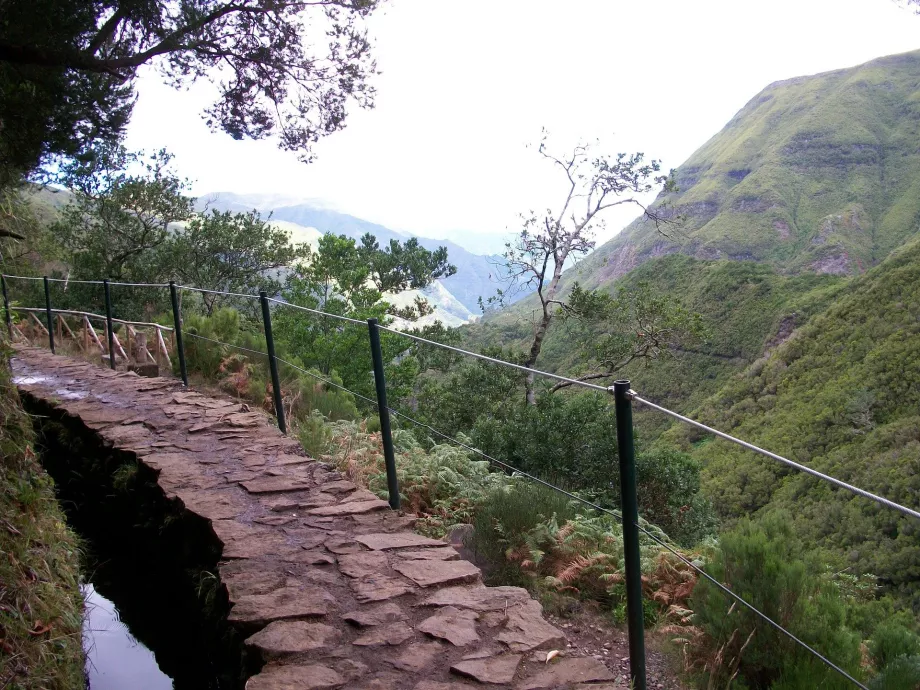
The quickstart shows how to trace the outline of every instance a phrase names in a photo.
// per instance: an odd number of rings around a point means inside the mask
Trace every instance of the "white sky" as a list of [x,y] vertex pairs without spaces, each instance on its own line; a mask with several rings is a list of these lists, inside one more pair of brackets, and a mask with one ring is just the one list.
[[[319,144],[319,161],[307,167],[269,142],[238,142],[207,129],[200,114],[210,89],[205,84],[184,92],[173,91],[151,72],[138,81],[139,100],[129,129],[128,146],[150,149],[165,146],[175,154],[180,173],[195,180],[195,194],[218,191],[283,195],[297,199],[317,199],[337,209],[396,228],[471,244],[478,233],[496,235],[518,228],[517,213],[558,203],[562,188],[556,173],[525,144],[537,142],[545,126],[562,151],[581,139],[601,139],[611,152],[640,150],[674,168],[715,133],[756,93],[775,80],[850,66],[878,57],[920,48],[920,18],[891,0],[647,0],[640,2],[621,0],[391,0],[369,22],[379,69],[377,107],[370,111],[353,110],[346,129]],[[607,237],[621,228],[635,213],[609,217]]]

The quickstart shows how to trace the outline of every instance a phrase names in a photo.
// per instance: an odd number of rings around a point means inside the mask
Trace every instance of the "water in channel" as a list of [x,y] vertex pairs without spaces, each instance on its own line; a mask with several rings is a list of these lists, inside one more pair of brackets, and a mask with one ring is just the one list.
[[152,652],[134,637],[126,624],[122,622],[119,612],[114,603],[102,596],[90,582],[82,586],[85,602],[83,629],[84,646],[86,653],[86,672],[90,690],[122,690],[129,688],[136,690],[173,690],[173,680],[161,671]]

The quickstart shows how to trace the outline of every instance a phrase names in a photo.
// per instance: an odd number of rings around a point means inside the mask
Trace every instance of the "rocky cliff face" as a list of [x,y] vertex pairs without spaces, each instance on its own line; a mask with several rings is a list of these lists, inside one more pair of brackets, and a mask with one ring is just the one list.
[[920,51],[882,58],[858,67],[774,83],[746,104],[730,122],[676,171],[679,192],[659,197],[652,208],[670,222],[664,234],[650,222],[640,218],[574,270],[569,277],[590,286],[608,283],[651,258],[678,251],[702,259],[752,260],[767,263],[785,273],[812,272],[855,275],[864,272],[917,233],[920,222]]

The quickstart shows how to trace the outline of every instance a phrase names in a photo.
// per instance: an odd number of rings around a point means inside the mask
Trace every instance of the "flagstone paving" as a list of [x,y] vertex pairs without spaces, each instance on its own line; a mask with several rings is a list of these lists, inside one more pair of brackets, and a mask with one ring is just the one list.
[[[437,690],[489,687],[621,690],[627,685],[600,660],[568,651],[564,632],[544,620],[540,604],[520,587],[484,587],[479,569],[443,542],[412,533],[413,518],[391,511],[387,503],[351,483],[328,465],[305,457],[297,441],[280,434],[267,416],[233,400],[211,397],[187,390],[172,379],[150,379],[106,369],[31,348],[18,349],[12,363],[19,390],[74,416],[120,450],[136,454],[141,462],[158,472],[158,482],[165,495],[209,521],[214,534],[223,546],[219,574],[232,606],[228,620],[248,635],[247,643],[267,664],[247,682],[247,690],[302,690],[327,688]],[[545,664],[547,650],[563,650],[563,655]]]

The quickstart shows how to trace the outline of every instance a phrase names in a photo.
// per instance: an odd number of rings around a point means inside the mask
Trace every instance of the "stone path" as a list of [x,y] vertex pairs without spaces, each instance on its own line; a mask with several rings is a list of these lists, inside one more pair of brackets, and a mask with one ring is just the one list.
[[[168,497],[180,500],[186,509],[208,519],[223,548],[219,574],[233,604],[228,620],[249,636],[247,641],[268,663],[247,683],[247,690],[305,690],[329,688],[439,690],[485,687],[621,690],[627,686],[596,658],[566,654],[567,641],[562,631],[546,622],[540,606],[523,588],[483,586],[478,568],[461,559],[450,545],[412,533],[413,519],[391,511],[386,502],[346,480],[329,466],[305,457],[297,441],[281,435],[266,416],[230,399],[218,399],[185,390],[173,380],[144,378],[53,355],[43,350],[22,348],[12,361],[19,389],[58,407],[122,450],[135,453],[143,463],[159,472],[158,483]],[[546,664],[547,650],[563,650],[564,654]]]

